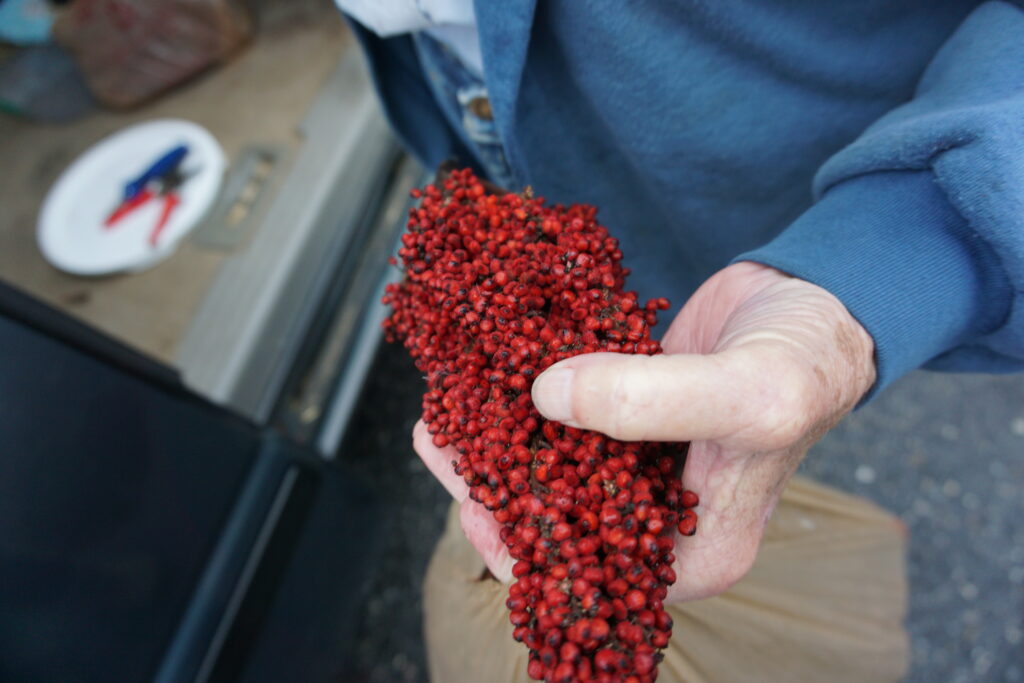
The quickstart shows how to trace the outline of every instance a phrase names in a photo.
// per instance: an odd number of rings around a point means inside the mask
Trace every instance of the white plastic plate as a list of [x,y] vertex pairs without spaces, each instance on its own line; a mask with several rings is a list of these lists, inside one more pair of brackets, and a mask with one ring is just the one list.
[[[223,152],[214,137],[199,125],[185,120],[163,119],[132,126],[104,139],[85,152],[63,172],[46,197],[38,221],[37,240],[44,257],[57,268],[78,275],[96,275],[145,269],[170,256],[184,237],[199,224],[215,200],[220,188],[226,163]],[[163,154],[181,143],[190,149],[179,168],[190,177],[176,190],[181,199],[154,246],[148,240],[163,207],[163,197],[155,197],[108,228],[103,224],[122,199],[125,184],[142,174]]]

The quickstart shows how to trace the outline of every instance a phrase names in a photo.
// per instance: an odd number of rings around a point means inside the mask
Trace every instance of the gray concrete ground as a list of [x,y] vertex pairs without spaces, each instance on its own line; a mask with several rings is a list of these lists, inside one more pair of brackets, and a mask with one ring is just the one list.
[[[869,405],[847,419],[812,450],[802,470],[809,476],[871,499],[902,517],[910,531],[909,565],[911,596],[908,624],[913,646],[913,662],[908,681],[925,683],[965,681],[1024,681],[1024,377],[957,376],[918,372],[902,379]],[[421,626],[420,581],[441,528],[448,497],[410,451],[410,429],[418,414],[421,380],[399,346],[382,348],[342,457],[364,473],[392,503],[392,515],[386,522],[386,551],[365,607],[353,664],[361,681],[426,681]]]

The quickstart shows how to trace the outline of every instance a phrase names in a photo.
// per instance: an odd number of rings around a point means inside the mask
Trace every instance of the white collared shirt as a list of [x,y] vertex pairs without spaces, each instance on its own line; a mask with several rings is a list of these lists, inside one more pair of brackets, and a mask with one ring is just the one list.
[[484,72],[475,15],[472,0],[334,0],[340,9],[383,38],[419,31],[426,31],[433,37],[451,48],[467,68],[480,75]]

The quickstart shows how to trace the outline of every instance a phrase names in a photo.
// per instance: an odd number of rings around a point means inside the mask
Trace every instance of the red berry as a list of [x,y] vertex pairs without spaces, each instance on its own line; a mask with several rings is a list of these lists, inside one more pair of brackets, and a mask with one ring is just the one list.
[[590,637],[595,640],[602,641],[606,639],[610,633],[610,629],[609,625],[605,619],[598,617],[590,622]]
[[554,525],[551,532],[551,537],[557,541],[562,541],[571,537],[572,535],[572,527],[568,524],[564,522],[559,523]]
[[571,663],[567,662],[562,662],[553,670],[552,680],[556,683],[570,683],[573,681],[575,672]]
[[633,612],[638,612],[644,608],[648,602],[645,594],[639,590],[634,589],[627,592],[624,598],[627,607]]
[[618,658],[615,652],[609,649],[605,649],[597,652],[594,658],[594,664],[598,670],[606,672],[611,672],[615,670],[616,662]]
[[644,652],[640,652],[634,656],[633,663],[634,669],[638,675],[645,675],[653,671],[655,665],[655,661],[652,654]]
[[679,533],[685,536],[691,536],[695,534],[697,522],[697,516],[691,509],[687,509],[682,514],[678,523],[678,527]]

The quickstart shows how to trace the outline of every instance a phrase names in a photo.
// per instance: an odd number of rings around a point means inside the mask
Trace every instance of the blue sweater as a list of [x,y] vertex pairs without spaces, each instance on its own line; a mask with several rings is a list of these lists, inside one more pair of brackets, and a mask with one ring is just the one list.
[[[552,201],[595,203],[603,221],[619,237],[641,296],[669,296],[677,306],[711,273],[735,260],[757,260],[820,285],[835,294],[875,339],[880,388],[914,367],[1002,372],[1024,368],[1024,227],[1024,9],[1011,3],[944,0],[862,0],[842,3],[817,0],[633,0],[571,0],[488,2],[476,0],[487,84],[497,128],[515,179]],[[408,36],[384,40],[357,28],[390,119],[408,146],[429,166],[451,156],[474,160],[433,99]]]

